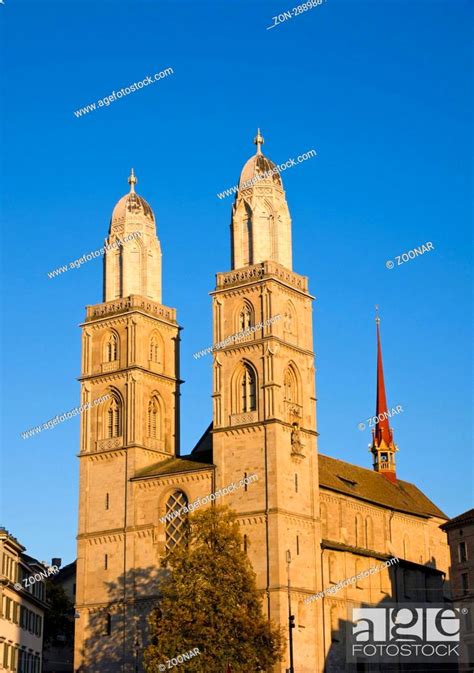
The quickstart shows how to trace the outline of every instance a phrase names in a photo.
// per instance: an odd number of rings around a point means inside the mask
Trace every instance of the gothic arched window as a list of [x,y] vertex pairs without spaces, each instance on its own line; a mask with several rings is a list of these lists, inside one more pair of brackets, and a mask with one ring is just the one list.
[[119,400],[114,396],[108,407],[107,412],[107,438],[113,438],[121,436],[121,406]]
[[148,405],[148,436],[151,438],[160,438],[160,410],[158,401],[156,397],[153,397],[150,401]]
[[244,365],[244,370],[241,381],[241,412],[248,412],[256,410],[256,379],[255,374],[249,365]]
[[185,494],[181,491],[174,491],[169,497],[166,504],[166,517],[167,517],[165,533],[166,533],[166,545],[167,549],[171,549],[175,546],[181,544],[187,537],[188,524],[186,515],[180,511],[188,504],[188,500]]
[[149,360],[153,362],[158,363],[159,361],[159,351],[160,353],[159,342],[158,338],[156,335],[152,335],[150,341]]
[[118,338],[116,334],[110,333],[105,343],[105,362],[115,362],[118,358]]
[[243,331],[255,325],[254,324],[254,320],[253,309],[249,303],[245,302],[244,306],[240,312],[238,325],[239,331]]

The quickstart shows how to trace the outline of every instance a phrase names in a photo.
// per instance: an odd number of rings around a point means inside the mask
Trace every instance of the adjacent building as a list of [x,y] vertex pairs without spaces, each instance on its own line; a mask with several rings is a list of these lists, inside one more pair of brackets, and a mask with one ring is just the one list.
[[[244,165],[231,214],[231,269],[217,273],[211,300],[214,344],[247,329],[249,334],[229,341],[213,353],[212,421],[191,453],[180,448],[180,329],[175,308],[162,304],[161,249],[151,206],[136,191],[136,178],[132,171],[129,191],[113,209],[105,253],[103,302],[87,307],[82,340],[81,405],[109,395],[105,402],[90,407],[81,416],[79,518],[76,607],[75,670],[84,673],[142,671],[143,649],[147,642],[146,616],[157,597],[160,558],[168,547],[181,543],[185,528],[181,516],[167,521],[164,516],[199,498],[255,473],[259,480],[226,496],[226,501],[238,514],[245,547],[256,573],[266,615],[286,628],[288,623],[287,562],[290,558],[291,595],[295,624],[294,634],[295,670],[299,673],[339,673],[345,669],[344,634],[349,606],[378,605],[388,600],[444,601],[448,594],[449,549],[442,525],[448,517],[414,485],[397,477],[396,447],[387,412],[379,323],[377,327],[377,416],[371,447],[372,469],[356,466],[318,452],[312,297],[307,278],[293,270],[291,217],[281,178],[273,163],[262,152],[263,139],[259,132],[255,140],[257,151]],[[311,603],[307,599],[344,579],[366,572],[363,579]],[[274,673],[283,673],[289,667],[288,652]],[[374,573],[369,569],[384,564],[384,569]]]
[[467,612],[465,617],[468,634],[465,644],[468,654],[469,665],[464,666],[461,670],[470,672],[474,671],[474,541],[474,509],[471,509],[451,519],[446,523],[442,525],[442,529],[447,532],[451,559],[451,568],[450,573],[453,599],[460,605],[465,604]]
[[[20,673],[41,673],[42,660],[44,616],[46,608],[44,583],[42,580],[46,569],[44,565],[26,554],[24,546],[4,528],[0,528],[0,670],[13,671]],[[33,582],[36,574],[41,580]]]

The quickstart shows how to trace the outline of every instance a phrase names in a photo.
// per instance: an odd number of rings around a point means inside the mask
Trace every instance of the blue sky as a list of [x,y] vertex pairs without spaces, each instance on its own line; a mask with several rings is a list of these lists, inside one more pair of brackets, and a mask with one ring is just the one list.
[[[37,558],[74,560],[77,508],[79,420],[75,418],[26,441],[19,433],[79,405],[80,328],[85,305],[102,301],[102,265],[99,259],[51,280],[46,273],[102,246],[114,204],[128,190],[127,177],[133,165],[139,180],[137,190],[153,207],[163,251],[163,303],[177,308],[182,331],[182,447],[187,454],[211,419],[211,357],[194,360],[191,354],[212,344],[210,297],[216,272],[230,269],[229,229],[231,198],[219,200],[215,194],[235,184],[245,160],[254,152],[252,140],[259,125],[265,138],[264,151],[276,164],[314,148],[318,156],[282,174],[293,222],[293,269],[308,276],[315,301],[314,324],[317,375],[319,451],[370,468],[369,433],[356,427],[374,413],[376,365],[374,303],[380,306],[388,405],[402,404],[404,411],[393,420],[400,478],[414,482],[451,517],[472,506],[472,243],[471,239],[472,65],[472,4],[463,0],[360,2],[331,0],[268,31],[273,16],[295,6],[288,1],[46,3],[6,0],[0,7],[2,42],[2,345],[3,522]],[[79,119],[72,113],[78,109],[169,66],[175,74]],[[430,240],[435,249],[389,271],[385,263]]]

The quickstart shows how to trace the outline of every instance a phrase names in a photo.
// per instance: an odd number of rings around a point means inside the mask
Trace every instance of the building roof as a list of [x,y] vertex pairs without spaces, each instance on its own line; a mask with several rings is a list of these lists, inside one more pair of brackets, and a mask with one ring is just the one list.
[[471,509],[451,519],[441,526],[444,530],[457,527],[458,526],[465,525],[469,523],[474,523],[474,509]]
[[321,488],[337,491],[342,493],[392,509],[424,517],[436,516],[445,519],[449,518],[413,484],[400,480],[393,483],[385,478],[382,474],[319,453],[319,483]]
[[170,458],[152,465],[137,472],[133,480],[147,478],[163,476],[174,474],[208,469],[214,467],[212,464],[205,462],[198,462],[198,460],[191,460],[189,456],[185,456],[177,458]]

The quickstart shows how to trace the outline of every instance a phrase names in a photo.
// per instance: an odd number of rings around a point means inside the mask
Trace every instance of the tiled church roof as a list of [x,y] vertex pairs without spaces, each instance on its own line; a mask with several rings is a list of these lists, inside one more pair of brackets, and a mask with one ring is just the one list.
[[400,511],[422,516],[433,516],[448,519],[446,515],[413,484],[398,479],[395,483],[390,482],[381,474],[319,453],[319,483],[321,488],[333,490],[383,506]]

